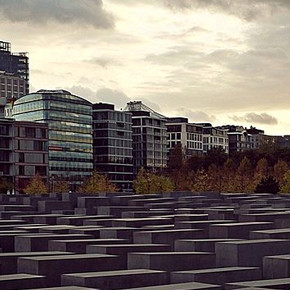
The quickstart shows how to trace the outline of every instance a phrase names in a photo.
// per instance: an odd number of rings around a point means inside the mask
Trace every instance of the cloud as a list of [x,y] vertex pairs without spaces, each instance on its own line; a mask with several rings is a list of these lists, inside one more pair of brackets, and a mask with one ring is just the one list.
[[126,105],[130,100],[130,98],[123,92],[118,90],[114,90],[109,88],[100,88],[96,93],[96,97],[97,101],[98,101],[115,104],[115,105],[117,109],[124,108]]
[[102,0],[34,0],[0,0],[0,13],[4,19],[6,19],[12,22],[30,23],[38,25],[51,23],[68,24],[76,24],[84,26],[92,26],[99,29],[108,29],[114,27],[114,20],[111,14],[104,10]]
[[266,113],[256,114],[258,113],[250,112],[252,113],[248,113],[243,116],[235,116],[235,115],[231,117],[230,118],[235,121],[242,122],[252,123],[268,125],[277,125],[278,123],[278,119]]
[[281,0],[254,0],[256,1],[248,0],[177,0],[163,0],[159,2],[161,2],[164,6],[174,10],[202,9],[205,9],[212,12],[219,12],[228,14],[236,16],[244,20],[248,21],[252,21],[262,16],[266,15],[270,15],[279,10],[284,9],[290,9],[290,5],[289,1]]
[[106,57],[94,57],[88,60],[85,60],[85,62],[90,64],[97,65],[101,67],[106,69],[110,66],[120,65],[122,64],[118,61],[112,58]]
[[200,111],[195,111],[182,107],[181,107],[177,109],[177,114],[179,114],[181,115],[189,118],[191,122],[212,122],[216,120],[216,117],[213,115],[208,115],[207,113]]

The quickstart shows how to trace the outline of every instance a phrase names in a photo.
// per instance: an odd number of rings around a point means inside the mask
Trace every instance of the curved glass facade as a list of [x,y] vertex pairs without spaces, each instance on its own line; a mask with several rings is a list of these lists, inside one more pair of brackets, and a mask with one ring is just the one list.
[[49,129],[49,174],[53,179],[62,178],[69,180],[71,184],[80,184],[85,177],[91,174],[93,167],[93,152],[92,129],[92,104],[88,101],[63,90],[57,91],[46,91],[42,90],[35,93],[24,96],[15,102],[12,114],[16,120],[35,121],[48,123]]

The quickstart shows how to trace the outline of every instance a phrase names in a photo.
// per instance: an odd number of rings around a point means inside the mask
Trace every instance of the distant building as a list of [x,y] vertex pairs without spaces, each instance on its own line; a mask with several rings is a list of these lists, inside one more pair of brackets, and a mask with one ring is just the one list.
[[198,124],[202,126],[203,130],[202,129],[203,135],[203,152],[205,153],[213,149],[220,149],[224,150],[224,152],[228,154],[229,152],[229,138],[227,133],[227,129],[222,128],[218,127],[213,127],[212,124],[208,123],[200,123]]
[[227,132],[229,140],[229,154],[231,154],[235,152],[241,152],[252,149],[253,145],[252,144],[252,135],[248,133],[246,129],[242,126],[228,125],[225,125],[217,128],[227,130]]
[[179,117],[173,117],[171,118],[167,118],[167,124],[166,122],[167,132],[167,142],[169,150],[173,149],[176,145],[181,144],[185,157],[189,157],[193,155],[199,155],[203,153],[203,127],[200,125],[189,123],[187,118]]
[[12,53],[11,50],[11,44],[8,42],[0,41],[0,71],[4,71],[4,72],[12,74],[21,78],[25,81],[25,94],[29,94],[29,59],[26,52]]
[[48,180],[48,128],[47,124],[41,123],[16,121],[12,119],[4,118],[6,119],[0,119],[0,177],[3,176],[14,185],[14,189],[18,191],[24,189],[32,177],[33,178],[38,173],[46,184]]
[[140,101],[132,101],[134,102],[129,102],[124,110],[132,113],[133,146],[133,156],[134,174],[136,175],[141,167],[153,171],[162,171],[167,165],[167,139],[166,118],[145,105]]
[[103,103],[93,104],[93,138],[94,160],[94,169],[107,176],[112,181],[122,190],[132,190],[133,170],[132,124],[132,114],[128,112],[115,110],[114,105]]
[[251,135],[251,148],[254,149],[258,149],[261,145],[265,139],[264,130],[258,129],[254,127],[251,126],[249,129],[245,129],[247,133]]
[[69,92],[64,90],[41,90],[37,92],[24,96],[15,102],[13,110],[13,116],[16,120],[23,121],[36,121],[42,123],[47,123],[49,128],[49,159],[48,157],[50,182],[52,183],[59,178],[67,180],[71,185],[73,191],[81,184],[85,177],[90,176],[93,169],[93,151],[92,128],[92,104],[88,101],[80,97],[73,95]]
[[3,115],[6,117],[11,117],[12,113],[12,110],[13,102],[17,99],[26,94],[26,81],[20,77],[14,74],[10,73],[2,72],[0,70],[0,113],[3,117]]
[[41,177],[46,184],[48,183],[48,176],[49,172],[48,167],[48,125],[44,123],[31,122],[21,121],[14,121],[14,134],[15,178],[15,184],[18,189],[22,189],[26,187],[31,178],[32,178],[37,174]]

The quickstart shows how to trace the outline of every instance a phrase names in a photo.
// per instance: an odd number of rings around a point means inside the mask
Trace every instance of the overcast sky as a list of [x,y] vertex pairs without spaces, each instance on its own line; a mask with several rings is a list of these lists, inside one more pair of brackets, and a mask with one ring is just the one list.
[[210,122],[214,125],[230,124],[251,125],[264,129],[266,134],[290,134],[290,0],[114,0],[0,0],[0,40],[12,42],[12,51],[29,51],[31,90],[64,88],[93,102],[103,101],[117,104],[117,108],[124,108],[128,100],[141,100],[150,107],[167,116],[187,116],[193,122]]

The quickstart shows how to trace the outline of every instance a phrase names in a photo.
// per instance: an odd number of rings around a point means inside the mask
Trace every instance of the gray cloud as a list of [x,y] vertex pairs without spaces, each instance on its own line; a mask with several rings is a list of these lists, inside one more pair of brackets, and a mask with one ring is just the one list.
[[130,100],[130,98],[123,92],[118,90],[114,90],[109,88],[100,88],[96,93],[96,97],[97,101],[110,103],[115,104],[115,105],[117,109],[124,108],[126,105]]
[[47,24],[53,22],[53,23],[70,24],[75,23],[84,26],[92,26],[96,28],[106,29],[114,27],[114,20],[111,14],[110,14],[103,9],[103,0],[97,0],[42,0],[0,0],[0,13],[2,17],[12,22],[20,22],[36,24]]
[[94,58],[87,60],[85,60],[85,62],[90,64],[97,65],[101,67],[106,69],[110,66],[120,65],[122,64],[118,61],[112,58],[106,57],[94,57]]
[[213,12],[220,12],[230,14],[241,18],[245,20],[250,21],[254,20],[261,16],[266,15],[270,15],[275,12],[282,9],[290,9],[290,2],[283,0],[254,0],[256,1],[248,0],[177,0],[162,0],[162,4],[171,9],[177,10],[192,9],[206,9]]
[[232,120],[240,122],[244,122],[260,124],[269,125],[274,125],[278,124],[278,119],[266,113],[256,114],[258,113],[250,112],[252,113],[248,113],[241,117],[237,116],[233,115],[235,116],[230,117]]
[[79,86],[74,86],[66,89],[72,93],[88,100],[93,103],[101,102],[106,103],[114,104],[116,109],[124,108],[126,105],[126,103],[130,101],[129,97],[123,92],[121,91],[108,88],[101,88],[96,91],[93,90],[87,87],[82,86],[78,85]]
[[181,114],[181,115],[189,118],[191,122],[212,122],[216,120],[216,117],[213,115],[208,115],[207,113],[200,111],[195,111],[182,107],[181,107],[177,109],[177,114]]

